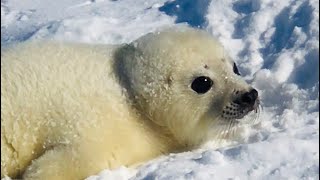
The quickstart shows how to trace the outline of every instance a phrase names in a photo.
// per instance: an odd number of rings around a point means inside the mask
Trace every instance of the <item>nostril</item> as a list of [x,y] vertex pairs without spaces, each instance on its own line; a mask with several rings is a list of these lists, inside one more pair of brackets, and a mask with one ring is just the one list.
[[253,100],[253,98],[249,92],[246,93],[242,95],[244,96],[241,97],[241,101],[244,103],[250,104]]
[[253,89],[249,92],[244,93],[242,97],[241,98],[242,103],[251,104],[253,104],[256,100],[258,96],[258,92],[254,89]]

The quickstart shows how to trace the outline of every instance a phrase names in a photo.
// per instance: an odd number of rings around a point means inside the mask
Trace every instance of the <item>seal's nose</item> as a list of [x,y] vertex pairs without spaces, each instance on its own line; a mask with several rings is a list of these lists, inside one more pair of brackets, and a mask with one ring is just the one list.
[[252,90],[243,94],[241,98],[241,102],[247,104],[254,104],[254,103],[258,96],[258,92],[254,89],[252,89]]
[[249,106],[249,107],[254,105],[258,97],[258,91],[254,89],[252,89],[248,92],[246,92],[238,98],[235,102],[236,103],[242,106]]

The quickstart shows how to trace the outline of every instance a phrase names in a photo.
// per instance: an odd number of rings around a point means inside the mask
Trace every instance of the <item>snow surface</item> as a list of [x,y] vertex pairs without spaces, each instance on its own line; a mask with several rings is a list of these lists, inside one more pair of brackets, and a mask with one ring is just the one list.
[[181,23],[207,30],[221,41],[230,55],[239,65],[240,71],[246,80],[259,90],[263,107],[260,117],[261,122],[253,127],[243,127],[231,145],[217,149],[212,149],[209,142],[200,149],[192,151],[160,157],[145,164],[136,169],[121,167],[115,170],[105,170],[98,174],[86,178],[90,180],[129,179],[133,180],[170,179],[306,179],[319,179],[319,26],[319,0],[201,0],[197,1],[189,0],[92,0],[88,1],[82,0],[1,0],[1,45],[5,46],[10,44],[33,39],[49,39],[93,43],[102,43],[115,44],[129,42],[149,32],[165,26],[170,26]]

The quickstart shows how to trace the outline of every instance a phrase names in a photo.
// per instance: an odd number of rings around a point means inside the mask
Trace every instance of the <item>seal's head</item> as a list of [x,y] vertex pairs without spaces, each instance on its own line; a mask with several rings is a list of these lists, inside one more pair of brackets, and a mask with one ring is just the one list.
[[215,131],[218,129],[226,129],[242,122],[244,117],[250,112],[257,109],[259,104],[258,96],[258,92],[241,79],[239,72],[235,63],[229,58],[221,45],[206,32],[189,28],[180,28],[178,29],[169,29],[159,32],[149,34],[122,48],[116,53],[116,67],[122,83],[135,103],[138,110],[149,119],[159,125],[167,128],[180,143],[188,145],[196,145],[209,139],[221,132]]

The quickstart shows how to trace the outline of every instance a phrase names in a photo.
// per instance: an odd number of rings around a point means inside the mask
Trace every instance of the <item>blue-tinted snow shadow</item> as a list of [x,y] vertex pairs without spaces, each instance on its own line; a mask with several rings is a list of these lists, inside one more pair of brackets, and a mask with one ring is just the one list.
[[[311,39],[312,35],[309,32],[309,25],[312,19],[312,14],[314,10],[307,0],[301,4],[293,15],[290,15],[292,6],[289,6],[283,9],[275,18],[274,23],[275,31],[271,38],[271,40],[265,47],[260,49],[260,53],[262,54],[264,61],[263,68],[270,69],[273,67],[275,61],[278,57],[280,52],[285,49],[290,49],[296,46],[295,48],[304,48],[306,42],[297,42],[299,37],[293,33],[295,27],[299,27],[307,35],[307,39]],[[292,73],[289,82],[295,83],[301,88],[311,88],[319,83],[319,52],[318,48],[313,50],[308,50],[308,54],[304,57],[305,61],[302,65],[296,68]],[[237,20],[234,25],[234,31],[232,35],[233,39],[239,39],[244,38],[247,34],[247,28],[249,27],[253,13],[260,9],[260,5],[259,0],[239,0],[234,2],[232,7],[235,12],[243,16]],[[240,58],[248,54],[248,44],[239,54]],[[261,35],[261,41],[264,35]]]
[[305,63],[295,69],[292,74],[291,81],[295,83],[301,88],[311,88],[318,83],[319,83],[319,49],[315,49],[311,51],[304,57],[305,59]]
[[[275,19],[274,24],[275,28],[276,28],[275,32],[271,38],[270,43],[266,45],[266,47],[261,49],[260,51],[265,59],[263,67],[264,68],[270,69],[273,65],[278,53],[283,49],[289,49],[293,47],[296,43],[297,37],[293,36],[293,31],[296,26],[301,28],[308,36],[309,25],[311,21],[311,15],[313,11],[312,7],[307,2],[302,3],[295,14],[290,18],[290,8],[284,8]],[[304,46],[305,44],[300,45]]]
[[39,29],[39,27],[32,26],[27,29],[18,26],[18,27],[1,28],[1,45],[5,45],[10,44],[16,42],[21,42],[25,41],[34,35]]
[[[42,38],[49,36],[55,33],[58,29],[60,25],[60,21],[54,21],[48,22],[44,24],[34,24],[30,23],[30,24],[19,21],[20,23],[13,24],[5,28],[1,28],[1,45],[4,46],[8,46],[8,45],[29,40],[29,39],[34,37],[35,35],[40,37],[43,36]],[[38,35],[39,30],[47,33],[39,34]]]
[[242,0],[238,1],[234,3],[233,2],[232,9],[238,13],[249,14],[253,12],[255,12],[259,10],[260,8],[260,4],[262,4],[258,1],[260,0]]
[[246,34],[246,30],[248,27],[250,22],[251,16],[252,18],[252,13],[258,11],[260,8],[260,4],[258,0],[243,0],[233,3],[232,8],[234,11],[240,14],[244,14],[244,16],[238,20],[236,22],[234,25],[234,30],[235,28],[234,34],[233,32],[232,37],[236,39],[240,39],[244,37],[247,33]]
[[181,23],[185,22],[189,24],[190,26],[198,28],[202,28],[206,27],[207,23],[205,16],[207,13],[208,8],[211,0],[174,0],[176,1],[171,1],[167,2],[161,7],[159,9],[160,11],[165,13],[170,16],[176,16],[176,20],[175,23]]

